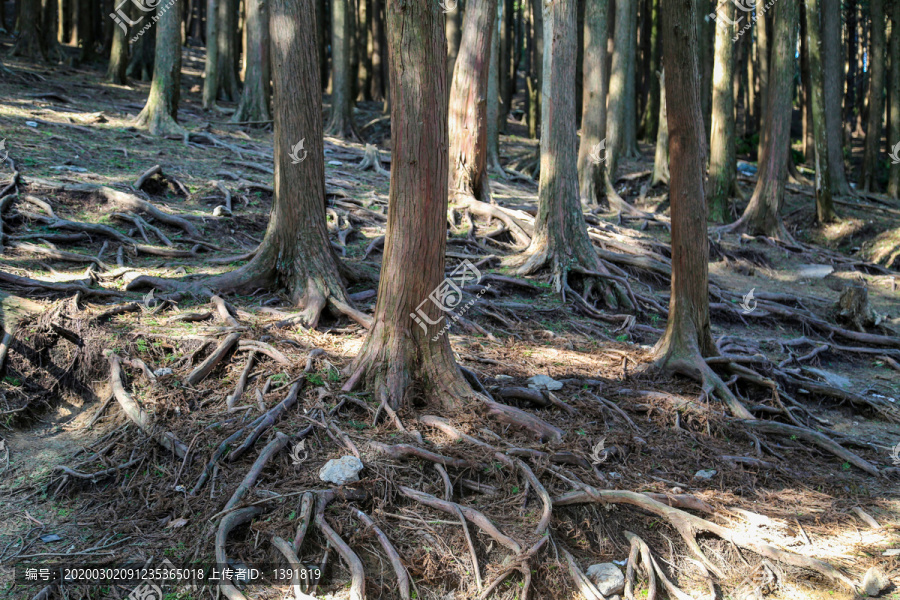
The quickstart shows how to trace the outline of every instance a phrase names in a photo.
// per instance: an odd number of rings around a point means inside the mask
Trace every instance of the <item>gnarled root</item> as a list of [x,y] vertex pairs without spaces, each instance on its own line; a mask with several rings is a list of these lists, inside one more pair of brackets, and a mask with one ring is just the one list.
[[383,531],[374,523],[370,517],[358,509],[355,509],[356,516],[375,532],[378,539],[389,559],[397,577],[400,595],[402,600],[410,600],[410,583],[408,573],[403,565],[399,554]]
[[[262,513],[263,509],[258,506],[250,506],[227,514],[221,519],[215,540],[215,551],[217,564],[223,565],[227,564],[226,543],[229,533],[238,526],[251,520]],[[246,596],[242,593],[228,580],[220,580],[219,587],[221,593],[229,600],[247,600]]]

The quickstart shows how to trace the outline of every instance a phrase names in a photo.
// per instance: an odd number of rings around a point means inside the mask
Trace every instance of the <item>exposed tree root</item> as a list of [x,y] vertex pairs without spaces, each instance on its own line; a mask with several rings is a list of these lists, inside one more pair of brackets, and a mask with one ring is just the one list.
[[325,502],[320,500],[320,506],[315,515],[315,523],[322,534],[335,549],[348,566],[351,572],[350,600],[365,600],[365,575],[362,562],[356,554],[327,522],[324,516]]
[[268,461],[288,444],[290,437],[280,432],[276,432],[275,438],[265,446],[254,463],[249,471],[224,507],[223,512],[228,511],[235,507],[254,484]]
[[[228,563],[226,549],[227,538],[230,532],[238,526],[251,520],[262,513],[263,509],[258,506],[251,506],[226,514],[222,519],[219,525],[215,541],[215,552],[217,564],[224,565]],[[242,593],[229,581],[222,579],[219,584],[219,591],[229,600],[247,600],[246,596]]]
[[383,531],[373,522],[371,518],[359,509],[355,509],[354,514],[370,528],[372,529],[388,557],[397,577],[401,600],[410,600],[410,584],[408,574],[399,554]]
[[185,381],[188,385],[195,386],[203,380],[230,352],[238,342],[241,336],[241,333],[233,333],[228,335],[210,355],[188,375]]
[[302,589],[300,574],[306,569],[305,565],[299,560],[295,551],[288,542],[277,536],[273,536],[272,541],[273,546],[282,553],[282,554],[289,563],[293,571],[292,574],[291,585],[293,589],[294,600],[315,600],[313,596],[306,594]]

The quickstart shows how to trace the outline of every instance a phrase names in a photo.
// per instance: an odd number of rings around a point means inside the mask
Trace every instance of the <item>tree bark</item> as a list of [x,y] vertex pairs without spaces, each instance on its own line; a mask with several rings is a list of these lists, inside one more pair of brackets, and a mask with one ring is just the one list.
[[809,58],[808,20],[806,16],[806,3],[801,1],[799,18],[800,26],[800,80],[799,97],[802,120],[802,132],[801,137],[802,143],[801,150],[803,157],[803,163],[811,163],[814,159],[815,145],[811,97],[811,88]]
[[652,7],[649,16],[651,21],[650,28],[650,46],[649,71],[646,75],[648,80],[648,96],[642,119],[643,140],[647,142],[654,142],[657,136],[658,128],[658,118],[660,102],[660,89],[658,72],[660,71],[660,52],[661,46],[659,42],[659,0],[651,0]]
[[[773,48],[771,59],[771,81],[767,88],[766,113],[761,141],[762,151],[759,163],[758,181],[750,201],[741,218],[730,227],[735,230],[745,229],[752,234],[759,234],[790,241],[790,236],[785,228],[780,214],[788,168],[794,65],[798,18],[798,0],[780,0],[774,5]],[[764,20],[759,19],[757,26]]]
[[624,116],[620,150],[622,158],[637,158],[641,156],[637,143],[637,108],[638,104],[636,80],[637,57],[634,49],[637,47],[637,20],[638,0],[621,0],[621,4],[629,10],[624,23],[628,28],[628,39],[625,48],[629,49],[626,72],[624,99]]
[[871,39],[868,57],[869,73],[868,115],[860,187],[862,191],[878,191],[877,175],[878,171],[878,160],[881,146],[882,122],[884,109],[885,57],[886,40],[884,7],[883,0],[870,0],[871,30]]
[[608,80],[607,74],[608,0],[586,0],[584,28],[584,53],[581,137],[579,147],[577,163],[581,203],[586,206],[598,206],[605,195],[604,178],[605,160],[609,153],[604,149],[607,136],[607,110],[606,103]]
[[848,182],[844,163],[843,136],[842,127],[843,123],[841,102],[843,94],[843,57],[841,41],[842,34],[841,11],[841,0],[820,0],[821,8],[820,17],[822,41],[821,50],[824,84],[825,117],[829,170],[835,196],[849,196],[853,194]]
[[530,66],[529,75],[526,80],[528,85],[529,107],[528,129],[530,138],[538,138],[541,130],[540,120],[542,116],[541,101],[542,103],[543,60],[544,34],[542,6],[542,0],[523,0],[529,3],[531,11],[531,26],[532,30],[530,52]]
[[38,28],[40,21],[40,0],[19,0],[19,8],[17,18],[19,34],[15,44],[10,52],[10,56],[19,56],[33,60],[41,59],[46,60],[47,56],[42,37]]
[[725,223],[728,219],[729,199],[737,193],[736,180],[736,166],[734,104],[734,44],[736,8],[732,2],[724,2],[718,13],[723,17],[716,27],[715,51],[713,77],[709,177],[708,215],[710,222]]
[[116,24],[114,27],[112,43],[106,78],[109,82],[120,85],[125,85],[127,81],[126,73],[128,65],[128,53],[129,47],[126,29]]
[[670,180],[669,161],[669,137],[666,102],[665,73],[664,69],[660,72],[659,79],[661,92],[660,93],[660,101],[658,115],[658,130],[656,140],[654,162],[650,183],[650,188],[654,187],[659,184],[668,184]]
[[447,66],[448,70],[448,80],[452,82],[456,62],[460,48],[463,31],[464,5],[462,1],[445,0],[444,5],[449,9],[446,13],[445,22],[445,29],[448,48]]
[[[437,2],[398,0],[386,0],[386,14],[390,69],[392,146],[391,181],[387,227],[374,323],[350,370],[351,375],[343,389],[349,390],[361,385],[373,391],[375,398],[397,408],[411,401],[414,387],[427,397],[451,408],[474,395],[455,363],[448,337],[439,333],[447,307],[429,299],[429,295],[446,289],[445,275],[446,221],[448,202],[448,151],[447,104],[436,100],[447,97],[447,72],[437,67],[446,61],[447,47],[443,24],[444,16]],[[429,328],[416,316],[416,312],[433,324]]]
[[[900,0],[893,0],[891,7],[891,29],[890,52],[891,63],[890,84],[890,104],[889,113],[890,133],[888,144],[892,153],[896,144],[900,142]],[[888,184],[888,194],[896,200],[900,195],[900,163],[892,160],[889,173]]]
[[769,30],[765,16],[765,10],[766,0],[756,0],[756,15],[762,15],[753,25],[756,31],[757,39],[757,58],[759,93],[759,121],[759,137],[757,153],[758,164],[762,164],[765,148],[765,137],[764,132],[767,128],[768,122],[769,83],[770,79],[769,75],[771,34]]
[[846,145],[850,146],[854,120],[859,109],[856,99],[857,81],[858,76],[857,69],[857,53],[861,46],[858,34],[857,19],[857,0],[848,0],[846,9],[847,47],[846,59],[847,63],[846,81],[843,111],[844,128],[842,132]]
[[629,62],[634,61],[633,41],[630,34],[632,28],[629,22],[631,18],[636,0],[616,0],[614,40],[608,94],[608,106],[606,136],[607,174],[610,180],[614,182],[620,159],[627,154],[626,119],[628,114],[627,103],[634,101],[633,89],[629,93],[628,84]]
[[231,120],[236,123],[249,121],[264,122],[270,119],[269,101],[270,97],[270,74],[268,1],[264,0],[246,0],[246,8],[244,62],[245,67],[244,84],[240,103]]
[[511,108],[511,102],[516,90],[515,45],[514,21],[516,0],[501,0],[503,4],[503,17],[500,28],[499,55],[499,69],[498,76],[500,100],[498,115],[498,127],[500,133],[506,134],[508,118]]
[[[154,70],[156,35],[146,30],[132,46],[132,55],[126,73],[128,77],[144,81],[151,81]],[[141,17],[152,21],[156,11],[142,13],[133,2],[128,4],[132,20],[137,20]]]
[[332,80],[331,111],[330,120],[324,132],[328,135],[344,139],[359,140],[353,119],[353,103],[351,93],[351,48],[349,0],[331,0],[332,34]]
[[654,349],[655,365],[662,370],[676,372],[702,380],[704,393],[714,393],[728,404],[733,415],[745,418],[752,418],[706,364],[703,358],[718,353],[711,334],[709,316],[708,263],[709,251],[706,227],[706,205],[704,193],[704,167],[706,160],[705,132],[700,100],[701,90],[697,56],[698,49],[696,20],[698,13],[696,0],[666,0],[661,3],[663,25],[664,65],[668,81],[678,83],[666,87],[666,99],[671,159],[670,197],[671,202],[672,270],[670,305],[665,333]]
[[147,126],[152,135],[163,136],[170,134],[179,134],[184,131],[177,123],[177,111],[180,95],[181,63],[181,21],[177,6],[171,5],[167,7],[163,5],[157,11],[158,20],[155,24],[156,34],[156,48],[152,83],[147,102],[135,121],[138,126]]
[[810,79],[809,99],[812,111],[812,126],[814,137],[815,168],[816,174],[815,182],[817,218],[820,223],[829,223],[835,220],[833,201],[834,186],[830,169],[826,123],[825,88],[822,57],[822,42],[819,7],[820,0],[806,0],[806,10]]
[[359,0],[359,4],[357,28],[357,47],[361,50],[358,62],[358,88],[357,101],[367,101],[372,99],[371,92],[371,80],[372,70],[371,59],[373,47],[371,22],[372,18],[372,0]]
[[372,65],[371,96],[374,101],[383,100],[384,96],[383,60],[384,52],[383,39],[384,35],[383,26],[383,0],[371,0],[370,10],[372,11]]
[[217,91],[219,100],[228,101],[238,101],[240,94],[240,87],[237,68],[238,58],[236,35],[238,28],[238,19],[239,5],[238,0],[217,0],[218,4],[217,25],[218,64],[217,69]]
[[207,0],[206,43],[206,54],[203,89],[202,94],[202,105],[205,110],[209,110],[215,106],[218,95],[218,89],[219,77],[218,73],[219,65],[218,50],[218,5],[221,0]]
[[491,50],[497,4],[497,0],[469,0],[464,18],[460,53],[456,60],[451,89],[449,107],[450,170],[449,184],[455,198],[473,197],[484,202],[490,202],[490,185],[487,173],[487,103]]
[[96,56],[94,47],[96,43],[95,10],[96,2],[89,0],[78,0],[79,20],[78,35],[81,48],[79,58],[80,62],[84,63],[92,61]]
[[265,237],[253,259],[246,265],[232,272],[204,281],[207,287],[220,290],[249,290],[261,288],[285,290],[302,311],[299,319],[307,328],[315,328],[325,306],[360,320],[348,296],[341,276],[340,265],[333,251],[328,235],[325,210],[324,144],[322,124],[322,101],[318,59],[315,49],[316,23],[310,16],[314,14],[314,0],[280,0],[269,4],[269,29],[271,37],[274,126],[275,197]]
[[493,32],[491,43],[490,58],[487,92],[486,118],[487,126],[487,169],[500,177],[505,178],[505,172],[500,164],[499,141],[500,125],[499,121],[500,107],[500,49],[501,41],[497,25],[502,25],[504,5],[503,0],[498,0],[495,12],[496,18],[492,28]]

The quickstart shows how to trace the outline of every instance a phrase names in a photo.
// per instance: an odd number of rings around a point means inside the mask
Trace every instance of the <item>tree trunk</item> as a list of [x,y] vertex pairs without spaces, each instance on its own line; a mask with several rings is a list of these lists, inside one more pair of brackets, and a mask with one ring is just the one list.
[[353,103],[351,93],[351,49],[349,0],[331,0],[332,34],[332,80],[331,111],[330,120],[324,132],[328,135],[344,139],[359,140],[353,119]]
[[327,35],[330,30],[326,0],[315,0],[315,12],[317,25],[316,30],[316,42],[318,50],[320,79],[322,87],[323,93],[328,85],[329,73],[327,49],[331,37]]
[[[897,154],[893,149],[900,140],[900,0],[893,0],[891,7],[891,24],[890,54],[891,62],[890,85],[890,105],[889,112],[890,134],[888,141],[892,153]],[[896,200],[900,195],[900,163],[892,160],[889,173],[888,184],[888,194]],[[826,6],[823,1],[823,11]]]
[[[765,148],[765,137],[764,132],[768,126],[769,78],[771,33],[767,25],[767,21],[764,17],[758,19],[754,24],[757,36],[757,59],[759,91],[759,137],[757,155],[758,164],[762,164]],[[756,7],[757,15],[764,15],[767,0],[756,0]],[[795,2],[800,0],[790,0]]]
[[624,117],[620,150],[622,158],[637,158],[641,156],[637,143],[637,108],[638,104],[636,80],[637,57],[634,50],[637,46],[637,18],[638,0],[622,0],[622,5],[627,7],[628,12],[625,24],[628,28],[628,40],[625,48],[629,49],[626,72],[624,99]]
[[660,90],[661,88],[657,130],[658,129],[655,148],[654,164],[649,187],[652,188],[659,184],[668,184],[670,180],[669,161],[669,137],[666,102],[665,73],[663,69],[659,76]]
[[849,196],[853,193],[847,180],[844,159],[842,126],[843,122],[841,101],[843,94],[843,61],[841,39],[841,0],[820,0],[821,7],[820,16],[822,38],[821,51],[824,85],[825,117],[829,170],[835,196]]
[[79,20],[78,32],[81,49],[79,59],[83,63],[91,62],[96,57],[95,50],[96,39],[95,14],[95,8],[96,4],[95,0],[78,0]]
[[[396,408],[411,402],[414,389],[447,407],[456,406],[474,395],[455,363],[448,338],[438,329],[445,321],[446,295],[438,305],[432,298],[441,291],[449,291],[445,278],[446,220],[448,201],[448,152],[447,104],[437,100],[447,97],[445,71],[438,67],[446,61],[447,47],[443,24],[444,16],[438,2],[387,0],[386,13],[390,68],[392,145],[391,180],[387,227],[374,323],[350,370],[351,375],[344,388],[348,391],[362,384],[373,392],[375,398]],[[419,317],[433,324],[429,328]]]
[[[156,35],[150,30],[144,32],[132,46],[132,56],[126,72],[128,77],[144,81],[149,81],[153,78],[155,57]],[[134,3],[129,3],[132,20],[136,20],[141,17],[152,22],[156,12],[142,13]]]
[[112,44],[106,78],[109,82],[120,85],[125,85],[127,81],[126,71],[128,66],[128,54],[129,46],[127,36],[127,31],[124,26],[120,27],[117,23],[114,27]]
[[658,128],[658,120],[660,101],[660,89],[658,72],[660,71],[660,50],[661,46],[659,42],[659,0],[652,0],[652,9],[649,16],[651,20],[650,31],[650,49],[648,81],[648,96],[642,119],[643,139],[647,142],[654,142],[657,136]]
[[806,2],[800,2],[800,82],[799,97],[802,122],[802,145],[801,150],[804,163],[810,163],[814,160],[815,144],[812,119],[811,88],[809,59],[808,20],[806,16]]
[[371,0],[370,10],[372,11],[372,75],[371,86],[372,84],[371,96],[374,101],[383,100],[384,96],[383,61],[384,52],[383,39],[384,34],[383,29],[383,0]]
[[819,8],[820,0],[806,0],[806,13],[809,56],[810,82],[809,98],[812,110],[812,126],[814,137],[815,165],[816,176],[815,181],[817,218],[820,223],[829,223],[835,220],[833,197],[834,187],[830,170],[826,125],[824,80],[822,56],[822,41]]
[[469,0],[465,13],[460,53],[456,60],[450,96],[449,109],[450,168],[449,185],[455,199],[470,197],[486,202],[490,202],[490,185],[486,169],[488,148],[487,143],[487,99],[493,25],[496,19],[497,0]]
[[[463,25],[464,9],[463,2],[459,1],[445,0],[444,3],[446,16],[445,19],[445,29],[448,48],[447,66],[448,70],[448,81],[452,81],[454,71],[456,62],[460,48],[463,31]],[[450,90],[448,86],[448,94]]]
[[760,234],[783,240],[791,239],[782,221],[780,214],[788,168],[793,81],[798,15],[798,0],[780,0],[774,5],[773,49],[771,60],[771,80],[767,90],[766,114],[761,142],[762,147],[757,184],[752,197],[741,218],[733,224],[732,229],[745,229],[752,234]]
[[358,62],[358,101],[367,101],[372,99],[371,92],[371,78],[372,68],[371,64],[372,46],[372,30],[371,26],[372,12],[372,0],[359,0],[359,16],[357,24],[357,47],[361,50]]
[[264,122],[270,119],[269,103],[270,95],[269,33],[268,2],[264,0],[246,0],[245,42],[244,57],[245,72],[244,79],[244,86],[239,105],[231,120],[236,123],[245,122]]
[[237,67],[237,48],[236,33],[238,29],[238,0],[218,0],[217,29],[218,60],[217,73],[218,78],[217,85],[218,99],[225,101],[237,101],[240,96],[240,88]]
[[252,261],[235,271],[208,280],[207,286],[218,289],[249,290],[261,288],[285,290],[302,311],[299,319],[307,328],[315,328],[325,306],[359,320],[359,313],[353,309],[341,277],[340,264],[333,251],[328,234],[325,210],[324,148],[321,87],[315,40],[314,0],[280,0],[269,4],[269,28],[271,36],[274,132],[275,197],[265,237]]
[[630,36],[631,28],[630,21],[636,0],[616,0],[615,13],[615,35],[609,84],[606,138],[607,174],[611,181],[614,181],[620,159],[627,155],[627,125],[626,121],[628,114],[627,104],[634,101],[633,90],[628,90],[628,78],[629,62],[634,61],[633,42]]
[[870,0],[871,22],[871,39],[868,57],[869,75],[868,115],[860,187],[862,191],[878,191],[877,174],[882,132],[882,122],[884,109],[885,55],[886,38],[883,0]]
[[857,19],[857,0],[848,0],[846,9],[847,35],[847,60],[846,87],[843,110],[843,135],[846,145],[850,147],[853,128],[852,124],[859,109],[857,105],[857,54],[861,45],[858,34]]
[[[576,0],[545,0],[543,14],[545,42],[544,46],[541,130],[541,170],[538,210],[531,245],[520,258],[519,275],[529,275],[549,265],[556,292],[566,294],[569,290],[568,277],[573,268],[591,272],[609,273],[599,260],[588,235],[581,207],[575,152],[577,137],[575,116],[576,8]],[[606,304],[611,307],[618,306],[616,294],[601,282],[599,288]],[[585,294],[589,296],[593,281],[585,285]]]
[[[663,61],[668,80],[677,84],[668,86],[666,97],[671,159],[670,197],[671,201],[672,275],[669,313],[665,333],[654,349],[655,365],[665,371],[676,372],[702,380],[704,392],[714,393],[728,403],[732,414],[744,418],[754,418],[740,404],[705,363],[704,357],[718,354],[710,331],[709,310],[708,269],[709,250],[706,227],[706,205],[704,193],[704,166],[706,162],[705,133],[700,101],[701,91],[697,52],[697,0],[665,0],[661,3],[662,11],[664,56]],[[781,0],[791,4],[794,0]]]
[[181,37],[180,16],[176,6],[160,6],[156,15],[158,19],[155,24],[156,34],[156,47],[153,76],[151,87],[146,105],[135,121],[138,126],[147,126],[152,135],[163,136],[170,134],[180,134],[184,131],[176,122],[180,91],[181,65]]
[[47,56],[42,37],[38,28],[41,13],[40,6],[40,0],[19,0],[19,9],[17,18],[19,34],[15,44],[10,52],[10,56],[19,56],[33,60],[40,58],[46,60]]
[[515,0],[501,0],[503,4],[503,17],[499,31],[500,35],[499,48],[499,68],[498,77],[500,101],[498,113],[498,125],[499,133],[507,134],[507,124],[510,111],[512,98],[515,94],[516,81],[515,70],[515,37],[514,32]]
[[204,78],[202,97],[202,105],[204,109],[208,110],[214,107],[218,96],[218,89],[219,77],[218,72],[219,66],[218,47],[218,4],[223,0],[207,0],[206,42],[206,54]]
[[[43,46],[51,59],[62,61],[64,57],[57,41],[59,26],[59,10],[58,8],[59,0],[43,0],[42,13],[41,33],[43,37]],[[103,23],[113,24],[112,19]],[[124,62],[127,63],[127,48]]]
[[502,24],[504,1],[498,0],[495,12],[496,18],[492,28],[494,32],[491,38],[490,63],[488,79],[486,112],[487,132],[487,169],[500,177],[505,178],[505,172],[500,164],[499,141],[500,87],[500,47],[501,41],[497,25]]
[[584,54],[582,112],[582,124],[577,166],[581,203],[586,206],[598,206],[605,195],[604,178],[604,163],[609,153],[605,150],[607,121],[607,110],[606,103],[608,80],[606,69],[608,64],[606,59],[608,28],[608,0],[586,0],[584,27]]
[[725,2],[719,10],[723,20],[716,25],[715,53],[713,79],[709,175],[708,215],[711,221],[724,224],[728,219],[729,199],[737,193],[736,182],[736,165],[734,105],[734,44],[736,8],[732,2]]
[[531,54],[531,62],[530,77],[527,81],[529,86],[529,137],[538,138],[541,130],[540,120],[543,114],[541,106],[542,98],[543,64],[544,30],[543,23],[542,0],[523,0],[530,4],[532,21],[532,42],[530,50]]

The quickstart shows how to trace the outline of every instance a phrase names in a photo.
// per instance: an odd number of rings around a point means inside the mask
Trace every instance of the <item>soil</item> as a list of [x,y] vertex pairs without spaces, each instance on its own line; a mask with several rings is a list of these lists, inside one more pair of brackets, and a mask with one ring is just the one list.
[[[23,78],[0,80],[0,135],[25,182],[19,190],[48,201],[59,218],[110,225],[144,243],[133,226],[112,216],[120,209],[93,194],[43,192],[32,180],[101,184],[138,194],[166,212],[190,218],[203,234],[196,257],[175,259],[124,251],[124,267],[115,267],[118,243],[98,236],[53,246],[90,257],[78,265],[7,246],[2,255],[2,271],[46,281],[82,281],[94,257],[110,265],[96,285],[121,293],[112,298],[8,290],[42,301],[48,312],[19,329],[0,381],[0,598],[31,599],[42,587],[13,582],[13,565],[51,560],[76,565],[170,560],[180,566],[214,561],[213,524],[263,448],[278,432],[296,437],[314,423],[301,452],[294,441],[271,459],[239,506],[258,503],[266,512],[228,537],[228,559],[244,565],[285,563],[270,542],[273,535],[294,540],[303,491],[328,489],[316,474],[327,461],[350,453],[341,431],[358,450],[366,469],[352,489],[365,493],[365,501],[339,494],[325,511],[325,519],[359,556],[365,569],[367,598],[399,598],[395,574],[378,539],[349,509],[360,508],[385,532],[408,570],[416,598],[448,600],[479,597],[468,544],[457,517],[404,497],[401,485],[444,497],[443,477],[430,460],[390,458],[369,443],[421,445],[438,454],[472,461],[468,468],[447,467],[458,504],[476,508],[525,548],[534,545],[543,502],[524,476],[500,463],[484,447],[458,441],[416,419],[437,414],[484,443],[547,453],[528,462],[553,499],[573,490],[572,476],[598,489],[692,495],[712,507],[713,515],[688,511],[779,548],[828,562],[858,583],[869,567],[879,566],[892,581],[882,598],[900,598],[900,566],[887,549],[900,548],[899,419],[804,389],[791,391],[801,409],[791,413],[879,468],[879,478],[795,436],[752,434],[690,380],[663,378],[645,369],[666,317],[643,306],[634,322],[593,319],[554,292],[546,278],[530,278],[525,285],[498,284],[449,333],[457,358],[495,396],[542,373],[564,384],[540,406],[520,399],[503,399],[564,430],[563,440],[544,442],[466,406],[454,413],[419,402],[398,412],[403,431],[365,394],[343,395],[344,372],[365,339],[362,326],[328,314],[316,330],[278,326],[293,307],[273,289],[227,298],[240,327],[220,321],[206,298],[125,289],[137,275],[179,278],[220,273],[244,264],[239,258],[217,265],[209,260],[240,256],[255,249],[264,232],[273,197],[254,185],[272,186],[271,130],[228,124],[229,115],[201,110],[202,54],[187,49],[179,121],[192,132],[205,132],[228,145],[155,138],[131,125],[149,90],[145,81],[122,86],[103,83],[101,65],[58,67],[3,60]],[[864,283],[881,325],[872,332],[896,338],[900,325],[900,215],[897,202],[879,196],[845,199],[837,225],[818,226],[810,187],[792,185],[786,197],[786,223],[798,242],[828,251],[791,248],[761,239],[715,234],[709,275],[735,309],[713,308],[713,336],[820,381],[840,376],[847,391],[890,407],[900,401],[899,345],[870,354],[833,347],[863,347],[791,319],[736,309],[747,293],[793,295],[813,315],[837,325],[834,307],[845,283]],[[549,542],[527,565],[532,598],[578,598],[562,549],[571,551],[580,567],[628,558],[627,530],[643,538],[670,579],[695,598],[710,597],[703,571],[671,523],[633,506],[592,503],[554,507]],[[353,228],[340,254],[364,272],[377,272],[381,251],[368,248],[384,231],[389,178],[357,167],[366,145],[326,138],[328,204]],[[722,574],[716,578],[717,597],[853,598],[855,593],[811,570],[763,561],[761,556],[711,535],[699,536],[700,547]],[[637,202],[643,176],[619,180],[620,194],[663,221],[625,220],[601,211],[596,225],[626,237],[625,245],[667,256],[666,199],[664,188]],[[173,371],[152,381],[135,366],[125,366],[125,388],[149,413],[157,428],[171,432],[189,447],[188,459],[178,459],[133,424],[110,394],[110,367],[103,350]],[[302,382],[298,401],[240,459],[219,461],[217,473],[193,496],[191,491],[219,443],[284,399],[294,381]],[[184,380],[226,334],[238,330],[243,340],[265,340],[288,358],[287,366],[259,353],[236,413],[225,407],[248,360],[245,349],[230,354],[200,383],[190,386]],[[4,232],[50,249],[39,234],[61,233],[37,217],[41,209],[19,201],[4,222]],[[513,553],[469,523],[485,586],[515,562]],[[389,168],[389,124],[378,103],[361,102],[354,117]],[[524,175],[503,180],[491,177],[496,203],[534,210],[537,186]],[[512,255],[509,236],[470,243],[467,228],[459,222],[448,252],[478,257]],[[757,416],[786,420],[771,390],[741,382],[731,385]],[[349,598],[350,571],[332,551],[318,597]],[[668,283],[659,274],[628,268],[633,290],[668,305]],[[529,156],[535,147],[522,124],[513,123],[501,140],[503,158]],[[68,598],[125,598],[134,586],[63,586]],[[312,526],[298,554],[304,564],[319,564],[327,543]],[[166,590],[168,599],[216,598],[216,587],[176,586]],[[494,589],[492,598],[520,598],[526,586],[518,571]],[[291,587],[268,584],[244,589],[251,598],[286,598]],[[653,147],[642,144],[644,159],[623,161],[622,174],[649,172]],[[93,481],[67,476],[58,466],[92,474],[138,459],[133,465]],[[198,246],[178,229],[154,222],[181,250]],[[139,191],[130,188],[139,175],[157,164],[165,175]],[[233,193],[234,217],[211,215],[224,198],[217,181]],[[147,305],[106,319],[93,318],[128,301]],[[830,348],[803,359],[814,346],[784,345],[802,336]],[[512,271],[490,260],[481,272],[508,276]],[[644,572],[637,579],[635,597],[644,598],[650,582]],[[546,455],[567,452],[577,464],[553,464]],[[207,311],[212,318],[186,323],[173,317]],[[853,511],[858,506],[882,526],[873,530]],[[371,315],[376,300],[371,294],[356,305]],[[376,286],[364,281],[350,286],[350,293],[368,292]],[[339,432],[318,425],[338,406],[331,418]],[[753,457],[765,463],[738,464],[733,457]],[[75,333],[77,344],[67,339],[53,325]],[[749,198],[753,182],[741,179],[741,190]],[[708,480],[694,476],[700,470],[716,471]],[[12,173],[1,167],[0,188]]]

